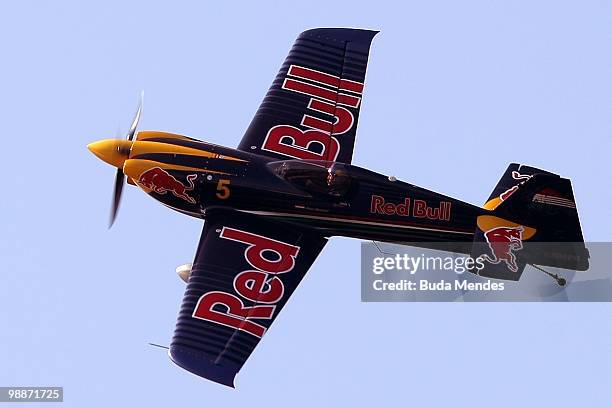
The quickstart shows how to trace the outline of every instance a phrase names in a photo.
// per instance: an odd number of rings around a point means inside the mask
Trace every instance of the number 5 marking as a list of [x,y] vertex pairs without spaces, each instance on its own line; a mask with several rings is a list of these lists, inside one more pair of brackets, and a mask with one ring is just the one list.
[[217,190],[216,197],[223,200],[227,199],[230,195],[230,191],[229,187],[230,183],[230,180],[226,179],[220,179],[218,182],[217,186]]

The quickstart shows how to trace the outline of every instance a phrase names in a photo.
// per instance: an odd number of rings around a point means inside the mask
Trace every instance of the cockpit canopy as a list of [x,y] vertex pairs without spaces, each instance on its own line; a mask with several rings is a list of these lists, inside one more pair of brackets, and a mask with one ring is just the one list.
[[354,184],[354,180],[351,176],[346,165],[341,163],[325,161],[289,160],[268,163],[269,168],[279,177],[289,182],[299,189],[318,195],[325,195],[339,197],[346,195]]

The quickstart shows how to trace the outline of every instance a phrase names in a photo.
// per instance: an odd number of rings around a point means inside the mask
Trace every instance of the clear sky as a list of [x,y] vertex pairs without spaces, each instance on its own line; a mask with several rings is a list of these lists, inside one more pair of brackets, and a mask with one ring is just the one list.
[[139,128],[173,131],[228,146],[236,146],[296,36],[304,29],[322,26],[348,26],[382,30],[373,42],[353,163],[477,204],[483,203],[509,162],[515,161],[551,170],[572,179],[585,237],[592,241],[611,241],[610,157],[612,134],[612,3],[605,1],[429,1],[411,2],[357,1],[157,2],[34,2],[25,0],[0,4],[0,93],[2,193],[0,203],[0,385],[64,385],[66,407],[153,406],[208,407],[252,406],[283,407],[343,406],[610,407],[612,346],[611,304],[360,303],[360,241],[336,238],[329,244],[237,378],[235,390],[200,379],[172,365],[163,350],[150,347],[146,342],[169,343],[184,288],[173,269],[192,260],[202,223],[166,209],[135,188],[127,188],[115,228],[106,230],[114,172],[85,149],[88,142],[125,133],[135,109],[138,91],[145,89],[144,115]]

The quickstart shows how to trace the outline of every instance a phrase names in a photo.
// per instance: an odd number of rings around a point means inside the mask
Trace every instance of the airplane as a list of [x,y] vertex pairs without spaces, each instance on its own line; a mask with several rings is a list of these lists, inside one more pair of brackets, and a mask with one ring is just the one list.
[[[317,28],[300,33],[237,148],[225,147],[173,133],[157,131],[136,131],[142,110],[142,99],[126,138],[101,140],[87,146],[97,157],[117,168],[110,224],[115,220],[125,180],[173,210],[205,221],[193,263],[176,270],[188,282],[168,354],[175,364],[201,377],[232,387],[237,374],[332,235],[434,248],[443,243],[452,243],[454,251],[483,258],[487,267],[477,273],[485,277],[518,281],[526,265],[587,270],[588,260],[570,180],[540,169],[515,163],[510,164],[484,206],[476,206],[351,164],[371,42],[378,31],[338,28]],[[527,243],[570,244],[554,250],[528,250]],[[546,271],[562,286],[565,279]]]

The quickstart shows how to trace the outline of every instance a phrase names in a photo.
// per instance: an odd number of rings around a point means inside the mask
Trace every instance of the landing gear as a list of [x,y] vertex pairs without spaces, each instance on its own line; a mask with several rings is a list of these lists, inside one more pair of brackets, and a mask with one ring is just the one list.
[[561,287],[564,287],[567,283],[566,279],[565,279],[557,274],[552,273],[547,271],[536,265],[532,265],[533,267],[549,276],[555,280],[557,284]]

